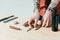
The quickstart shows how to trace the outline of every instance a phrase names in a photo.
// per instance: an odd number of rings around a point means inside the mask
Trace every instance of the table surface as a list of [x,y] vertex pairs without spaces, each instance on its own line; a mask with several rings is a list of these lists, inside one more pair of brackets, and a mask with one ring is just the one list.
[[[50,28],[46,28],[42,27],[38,30],[34,30],[34,29],[28,32],[24,31],[15,30],[10,28],[9,26],[13,24],[5,23],[0,23],[0,40],[60,40],[60,29],[58,32],[54,32],[51,30],[51,26]],[[21,24],[22,23],[27,20],[25,18],[21,18],[18,20]]]

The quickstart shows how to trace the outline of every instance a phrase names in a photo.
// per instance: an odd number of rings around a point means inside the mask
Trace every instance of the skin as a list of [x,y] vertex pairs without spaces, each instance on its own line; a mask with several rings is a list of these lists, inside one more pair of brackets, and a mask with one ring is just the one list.
[[[52,22],[52,14],[51,10],[48,9],[51,8],[51,9],[55,7],[56,7],[60,0],[51,0],[51,2],[48,7],[42,19],[41,26],[42,27],[47,27],[51,26]],[[39,30],[40,26],[38,27],[37,24],[38,21],[40,16],[39,12],[40,10],[39,6],[40,0],[33,0],[34,4],[34,12],[32,16],[28,19],[28,25],[30,26],[34,25],[34,29],[35,27],[37,30],[37,27]],[[17,27],[13,26],[9,28],[17,29]],[[32,29],[33,27],[31,27],[28,31]],[[34,23],[31,22],[35,21],[34,22]],[[20,22],[16,23],[19,24],[19,23]],[[19,28],[18,29],[19,31]]]
[[34,24],[33,24],[35,28],[39,19],[39,15],[40,17],[38,10],[36,10],[34,14],[28,19],[28,23],[30,27],[31,26],[33,21],[34,21]]
[[[46,11],[42,19],[42,27],[47,27],[51,25],[52,23],[52,13],[49,9],[49,8],[53,8],[56,7],[60,0],[51,0],[51,2]],[[35,29],[40,15],[39,14],[39,9],[37,5],[36,4],[35,2],[35,7],[36,5],[35,10],[33,16],[32,15],[28,21],[29,26],[33,25],[31,23],[32,21],[36,22],[34,24]],[[37,0],[36,1],[39,3]]]
[[49,9],[49,8],[53,9],[52,8],[56,7],[60,0],[51,0],[51,2],[49,6],[48,7],[48,8],[45,13],[42,20],[43,20],[42,23],[43,23],[42,26],[47,27],[51,25],[52,23],[52,13]]
[[34,20],[34,27],[36,27],[40,14],[39,16],[40,5],[39,7],[40,0],[33,0],[34,4],[34,12],[32,16],[30,17],[28,21],[28,25],[31,26],[33,24],[31,24]]

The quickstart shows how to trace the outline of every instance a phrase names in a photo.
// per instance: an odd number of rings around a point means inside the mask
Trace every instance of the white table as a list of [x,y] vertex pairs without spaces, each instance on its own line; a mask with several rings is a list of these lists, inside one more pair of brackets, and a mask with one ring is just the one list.
[[[51,28],[52,30],[51,26],[50,28],[46,28],[42,27],[38,30],[32,30],[28,32],[24,31],[15,30],[8,27],[12,24],[4,23],[0,23],[0,40],[60,40],[60,31],[56,32],[52,32]],[[25,19],[24,18],[20,18],[20,20],[19,20],[21,23],[25,21]]]

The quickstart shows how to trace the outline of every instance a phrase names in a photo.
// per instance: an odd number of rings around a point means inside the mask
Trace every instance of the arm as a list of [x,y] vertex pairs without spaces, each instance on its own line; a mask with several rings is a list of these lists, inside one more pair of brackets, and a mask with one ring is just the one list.
[[57,6],[60,0],[51,0],[51,2],[49,6],[48,7],[47,11],[45,12],[51,11],[48,9],[51,9]]
[[42,19],[42,21],[43,19],[42,24],[43,22],[42,27],[48,27],[52,25],[52,13],[51,9],[55,8],[58,4],[60,0],[51,0],[51,2],[46,11]]
[[40,0],[33,0],[34,6],[34,13],[36,9],[37,10],[40,11],[40,5],[39,7]]

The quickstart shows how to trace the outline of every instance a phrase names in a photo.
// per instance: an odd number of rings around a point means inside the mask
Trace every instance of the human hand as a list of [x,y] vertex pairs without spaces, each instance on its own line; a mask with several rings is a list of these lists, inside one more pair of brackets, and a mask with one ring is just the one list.
[[47,11],[43,17],[42,20],[42,27],[50,27],[52,24],[52,12],[51,11]]
[[40,17],[38,10],[35,10],[35,12],[28,20],[28,25],[30,26],[34,25],[34,29],[35,28],[39,19],[39,15]]

